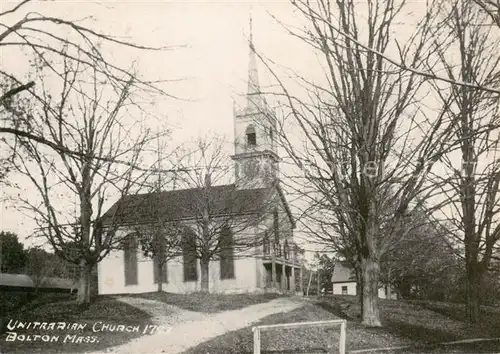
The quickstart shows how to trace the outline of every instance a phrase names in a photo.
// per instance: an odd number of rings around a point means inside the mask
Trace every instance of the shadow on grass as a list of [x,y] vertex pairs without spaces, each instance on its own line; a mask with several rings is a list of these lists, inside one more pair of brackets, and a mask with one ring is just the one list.
[[340,318],[345,319],[349,321],[359,321],[359,316],[352,316],[347,313],[343,308],[339,302],[333,302],[321,301],[317,303],[318,306],[331,313]]
[[[349,335],[361,338],[373,338],[370,345],[365,348],[377,348],[404,345],[410,345],[412,348],[390,351],[386,353],[498,353],[500,349],[500,341],[490,341],[471,343],[461,343],[443,346],[438,343],[450,342],[473,338],[500,337],[500,312],[489,312],[481,325],[467,326],[463,309],[457,304],[397,301],[391,300],[379,300],[382,328],[368,328],[362,325],[360,319],[360,307],[354,305],[351,299],[345,300],[341,298],[335,297],[318,303],[319,306],[335,315],[348,320],[348,342],[350,342]],[[359,344],[351,348],[360,349]],[[391,340],[383,341],[384,337]]]
[[424,345],[444,342],[448,342],[463,339],[460,335],[447,330],[446,328],[429,328],[424,325],[426,324],[410,323],[402,321],[389,320],[385,322],[383,329],[385,331],[400,337],[404,337],[417,343],[417,345]]
[[[247,327],[218,336],[187,350],[184,354],[249,354],[253,353],[253,340],[252,327],[256,325],[265,325],[283,323],[300,322],[304,322],[334,319],[332,315],[324,310],[313,304],[308,304],[297,309],[287,312],[273,314],[263,318]],[[323,328],[317,327],[308,328],[304,327],[303,328],[287,329],[278,329],[263,331],[261,334],[261,353],[289,354],[322,353],[327,353],[328,342],[326,338],[332,338],[331,331],[327,331]]]
[[312,349],[304,350],[288,350],[264,351],[266,350],[260,352],[263,354],[313,354],[328,353],[328,351],[323,348],[310,348]]
[[[468,326],[469,331],[474,332],[483,337],[487,336],[496,337],[500,337],[500,312],[498,308],[488,307],[483,307],[481,310],[479,322],[476,324],[472,324]],[[466,323],[466,317],[465,306],[462,304],[451,304],[435,302],[420,302],[419,305],[426,309],[456,321]]]
[[[6,321],[12,320],[12,325],[17,321],[27,324],[37,322],[46,322],[45,328],[14,328],[0,336],[0,352],[5,353],[79,353],[104,349],[125,343],[142,335],[143,329],[152,323],[150,316],[145,312],[110,297],[97,297],[89,305],[83,306],[78,305],[74,300],[63,300],[44,303],[31,304],[12,314]],[[122,331],[105,329],[104,324],[112,326],[121,325],[135,327],[138,331]],[[61,322],[68,324],[76,323],[78,328],[67,327],[63,329],[57,326],[48,327],[48,323],[59,323]],[[42,335],[53,339],[49,342],[42,339]]]
[[188,294],[181,294],[162,292],[150,292],[152,293],[132,294],[126,296],[136,297],[154,300],[188,310],[192,311],[208,313],[214,313],[240,309],[245,307],[270,301],[280,297],[285,297],[282,295],[272,293],[266,294],[216,294],[199,292]]

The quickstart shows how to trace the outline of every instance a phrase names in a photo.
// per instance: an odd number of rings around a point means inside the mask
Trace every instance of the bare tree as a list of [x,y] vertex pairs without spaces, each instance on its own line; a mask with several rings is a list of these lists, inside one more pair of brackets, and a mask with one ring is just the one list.
[[[323,242],[338,242],[337,237],[344,237],[356,256],[357,265],[360,269],[363,323],[369,326],[380,326],[378,303],[378,290],[381,257],[401,234],[407,217],[425,198],[427,176],[434,164],[454,144],[449,139],[454,122],[446,119],[442,111],[434,117],[426,115],[416,104],[428,90],[418,69],[423,68],[429,55],[427,40],[432,37],[431,16],[426,16],[416,32],[404,43],[391,47],[396,23],[406,8],[404,1],[369,1],[363,4],[351,0],[339,2],[320,1],[316,4],[308,1],[294,1],[295,8],[305,17],[309,26],[303,33],[290,31],[306,43],[321,57],[325,76],[325,84],[300,76],[297,80],[306,93],[293,94],[284,81],[274,75],[282,88],[287,126],[293,125],[301,131],[305,144],[298,148],[281,121],[279,129],[281,141],[289,156],[304,172],[303,178],[297,180],[300,191],[314,212],[304,213],[309,220],[329,223],[333,229],[321,236]],[[397,51],[403,61],[416,70],[406,70],[378,55],[392,49]],[[340,35],[333,28],[339,29],[344,35]]]
[[[399,57],[395,57],[385,52],[379,50],[374,46],[369,43],[365,43],[351,33],[345,31],[342,25],[328,20],[321,12],[311,9],[310,14],[333,35],[337,35],[350,42],[356,45],[353,49],[365,52],[370,52],[375,56],[401,69],[426,78],[433,80],[474,89],[483,90],[491,93],[500,94],[500,88],[489,86],[482,86],[472,82],[467,82],[451,79],[447,76],[436,72],[428,71],[428,67],[417,66],[411,61],[407,61],[400,53]],[[471,0],[479,6],[492,18],[494,25],[499,26],[498,17],[499,4],[497,0]],[[425,22],[431,19],[436,15],[432,12],[448,0],[429,0],[422,3],[421,6],[425,6],[428,10],[425,14]],[[308,3],[308,1],[300,1],[290,0],[293,5]],[[371,0],[367,2],[372,5],[378,1]],[[492,26],[488,23],[483,23],[484,26]],[[342,6],[344,5],[341,1],[338,5]]]
[[[74,67],[78,66],[80,70],[94,70],[109,85],[120,91],[136,88],[144,93],[161,95],[165,97],[173,97],[161,88],[162,80],[148,80],[140,77],[128,67],[121,67],[115,64],[107,54],[110,48],[117,48],[144,51],[172,49],[167,47],[149,47],[122,40],[112,35],[103,33],[89,25],[90,19],[76,20],[56,17],[50,14],[53,3],[49,1],[23,0],[16,4],[10,4],[2,7],[0,14],[0,49],[4,58],[15,58],[21,60],[26,57],[29,68],[27,73],[15,71],[24,65],[20,65],[10,70],[3,66],[0,70],[0,111],[2,124],[0,131],[3,141],[8,137],[22,137],[67,154],[78,154],[78,151],[74,151],[42,134],[44,128],[38,129],[43,122],[21,110],[13,111],[13,106],[23,107],[27,98],[39,101],[40,104],[48,104],[36,90],[36,86],[42,86],[45,81],[62,85],[67,78],[65,69],[61,62],[71,62]],[[51,74],[49,77],[36,76],[37,66],[44,65]],[[6,165],[4,171],[8,170],[9,159],[3,159],[2,163]],[[117,160],[116,163],[130,164],[130,161]],[[43,10],[33,7],[43,3]]]
[[[442,158],[444,174],[437,174],[434,179],[437,185],[442,185],[443,203],[445,208],[442,212],[449,220],[451,240],[463,245],[467,284],[466,290],[467,312],[468,320],[473,323],[479,321],[480,297],[483,279],[495,254],[495,248],[500,239],[500,224],[498,220],[500,213],[500,135],[499,103],[498,96],[486,91],[451,85],[447,87],[436,85],[436,93],[446,108],[446,115],[458,123],[453,132],[453,139],[459,142],[459,152],[448,154]],[[488,16],[471,2],[455,1],[443,7],[442,36],[435,39],[435,47],[442,67],[450,79],[471,82],[475,82],[479,85],[499,86],[500,82],[500,41],[496,33],[478,25],[485,22]],[[459,55],[452,56],[448,54],[456,48]]]
[[[488,16],[493,22],[493,24],[500,28],[500,1],[496,0],[472,0],[472,2],[473,2],[479,6]],[[481,23],[484,25],[489,25],[486,23]]]
[[[69,262],[79,265],[81,272],[77,302],[86,303],[90,302],[90,281],[92,268],[117,244],[114,237],[117,226],[112,217],[105,231],[99,222],[106,202],[113,196],[127,194],[148,176],[134,169],[155,139],[139,121],[131,122],[126,120],[133,106],[133,79],[129,79],[129,84],[116,91],[116,87],[105,84],[105,78],[98,71],[80,67],[69,60],[64,60],[64,77],[59,94],[54,94],[42,86],[39,94],[42,100],[34,102],[29,113],[44,123],[37,126],[38,135],[46,137],[64,149],[54,150],[30,138],[18,137],[16,170],[30,180],[38,196],[28,195],[22,199],[23,207],[34,215],[40,226],[38,234],[46,239],[57,255]],[[118,163],[119,160],[129,161],[127,165]]]
[[[201,291],[209,292],[209,265],[212,260],[222,260],[228,263],[228,272],[231,273],[233,258],[245,257],[245,252],[252,250],[263,242],[259,234],[257,238],[253,230],[261,223],[272,214],[272,208],[279,197],[273,187],[256,189],[237,189],[234,184],[226,184],[230,177],[229,173],[233,171],[232,165],[223,148],[223,140],[217,137],[209,139],[198,139],[196,151],[189,153],[191,157],[189,165],[198,167],[196,172],[183,174],[179,186],[193,190],[188,208],[193,220],[185,229],[182,246],[184,251],[195,260],[199,260],[201,269]],[[184,166],[182,161],[178,167]],[[225,275],[231,277],[230,273]]]

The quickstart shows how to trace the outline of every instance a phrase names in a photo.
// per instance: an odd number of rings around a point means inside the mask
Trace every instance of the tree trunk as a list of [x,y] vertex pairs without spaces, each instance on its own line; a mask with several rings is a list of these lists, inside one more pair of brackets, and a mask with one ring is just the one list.
[[467,264],[467,268],[466,273],[467,273],[466,288],[466,313],[469,324],[474,324],[479,321],[480,313],[480,296],[482,285],[483,272],[479,268],[475,261],[470,263],[471,264]]
[[361,310],[361,313],[363,313],[363,281],[362,272],[359,266],[355,266],[355,270],[356,284],[356,295],[358,296]]
[[320,278],[319,269],[316,273],[317,277],[317,295],[319,296],[321,295],[320,290],[321,290],[320,287]]
[[362,261],[362,299],[362,323],[367,326],[372,327],[381,327],[378,305],[378,300],[379,266],[378,262],[369,258]]
[[158,292],[162,292],[162,287],[164,276],[163,272],[164,268],[162,263],[160,259],[157,263],[158,270],[157,274],[158,274],[157,284],[158,282],[157,290]]
[[78,290],[77,299],[77,303],[82,304],[90,304],[90,289],[91,273],[92,267],[84,260],[80,260],[80,276]]
[[92,183],[91,172],[91,158],[87,156],[82,166],[82,188],[80,191],[80,216],[79,221],[81,229],[81,238],[82,244],[79,250],[81,256],[80,263],[80,276],[77,300],[78,304],[90,304],[90,288],[92,265],[88,264],[88,260],[83,256],[91,249],[90,239],[92,212],[92,204],[91,187]]
[[204,292],[208,293],[209,291],[209,260],[205,258],[200,259],[201,275],[201,291]]
[[271,274],[272,278],[271,283],[272,289],[275,290],[277,289],[277,279],[276,265],[274,253],[274,249],[271,263]]
[[391,268],[389,268],[388,273],[387,285],[386,290],[387,291],[386,298],[388,299],[392,299],[392,291],[391,280],[392,282],[391,275]]

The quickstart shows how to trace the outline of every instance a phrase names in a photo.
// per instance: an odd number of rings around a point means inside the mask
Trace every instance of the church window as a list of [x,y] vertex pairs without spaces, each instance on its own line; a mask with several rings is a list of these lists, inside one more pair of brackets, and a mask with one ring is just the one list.
[[235,277],[234,266],[234,243],[232,232],[229,227],[225,227],[221,230],[220,237],[220,275],[221,279],[231,279]]
[[256,146],[256,133],[255,128],[251,125],[247,127],[246,131],[247,145],[250,146]]
[[137,251],[138,247],[136,235],[135,234],[127,235],[123,241],[124,259],[124,265],[125,285],[138,285],[138,266]]
[[197,281],[198,279],[197,263],[196,250],[196,236],[192,230],[186,229],[183,235],[182,246],[183,259],[183,263],[184,281]]
[[161,283],[168,283],[168,274],[166,254],[166,248],[165,241],[164,237],[157,237],[155,240],[155,251],[153,257],[153,269],[154,283],[158,283],[160,276],[160,265],[161,267]]
[[284,245],[284,257],[285,259],[289,259],[289,249],[288,242],[289,241],[285,240]]

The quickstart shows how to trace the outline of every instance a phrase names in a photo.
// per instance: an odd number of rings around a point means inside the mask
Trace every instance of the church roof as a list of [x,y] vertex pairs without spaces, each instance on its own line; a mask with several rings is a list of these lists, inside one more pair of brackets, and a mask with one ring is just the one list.
[[272,199],[275,189],[271,188],[247,189],[237,189],[233,183],[228,185],[214,186],[210,187],[207,194],[204,188],[195,188],[124,196],[111,207],[103,216],[101,220],[104,225],[111,223],[126,224],[148,223],[157,220],[177,220],[193,218],[202,214],[202,208],[208,203],[200,201],[207,197],[209,207],[209,211],[212,216],[219,215],[237,215],[259,213]]

